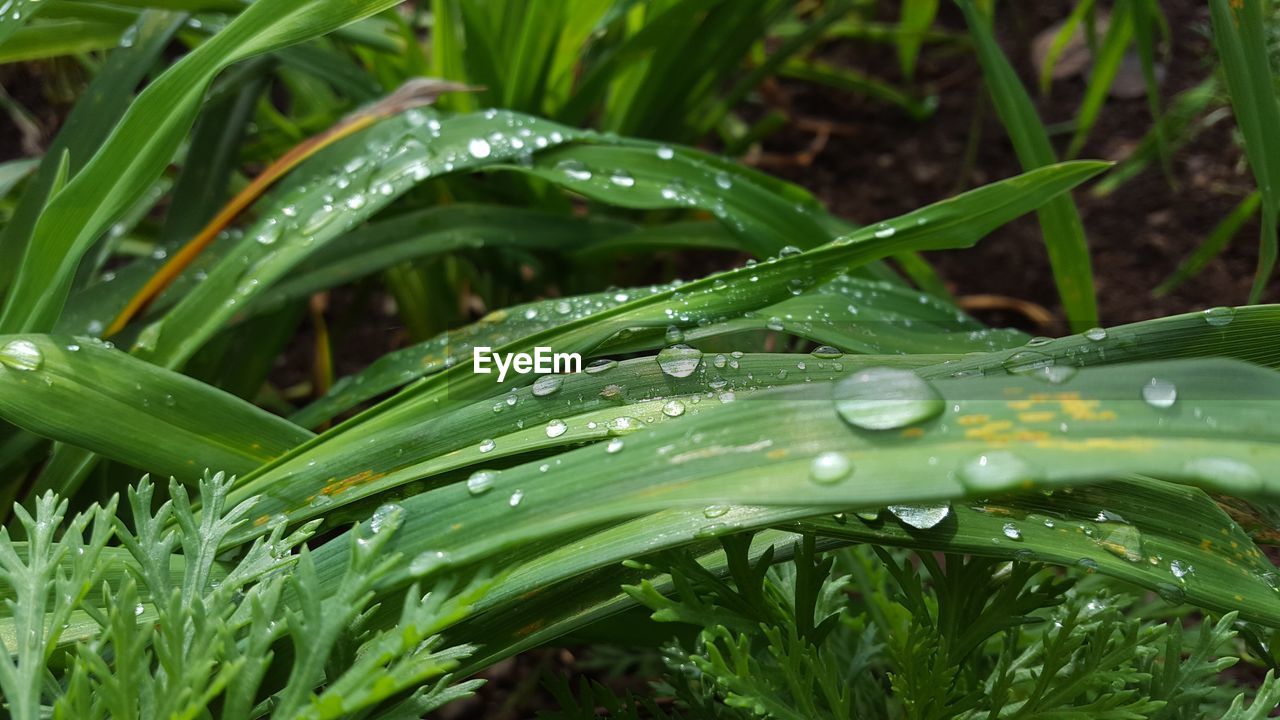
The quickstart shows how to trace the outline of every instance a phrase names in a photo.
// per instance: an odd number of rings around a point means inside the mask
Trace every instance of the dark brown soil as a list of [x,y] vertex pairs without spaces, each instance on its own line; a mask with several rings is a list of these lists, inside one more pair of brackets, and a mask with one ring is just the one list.
[[[975,161],[966,172],[964,157],[978,103],[984,101],[980,69],[971,54],[925,49],[918,74],[921,92],[938,96],[937,113],[916,123],[903,112],[879,102],[800,83],[783,83],[772,98],[791,111],[793,123],[765,141],[762,167],[811,189],[837,214],[863,224],[887,218],[1022,170],[989,102],[977,141]],[[1094,197],[1088,190],[1075,193],[1091,247],[1101,316],[1105,323],[1114,324],[1220,305],[1245,303],[1256,265],[1258,229],[1256,222],[1246,224],[1225,254],[1167,297],[1157,298],[1150,293],[1254,186],[1228,121],[1219,123],[1173,156],[1175,190],[1156,165],[1106,197]],[[1024,218],[998,230],[973,249],[930,254],[929,259],[956,294],[994,293],[1034,301],[1061,315],[1047,257],[1035,218]],[[1172,35],[1161,94],[1167,100],[1213,73],[1207,6],[1195,0],[1162,1]],[[1080,157],[1121,160],[1152,125],[1145,99],[1109,99]],[[1036,80],[1028,49],[1035,34],[1066,16],[1070,5],[1064,2],[1006,3],[997,24],[1003,46],[1029,88]],[[1085,87],[1083,76],[1056,82],[1049,98],[1036,97],[1042,117],[1049,127],[1071,122]],[[902,84],[893,55],[870,52],[865,45],[829,48],[829,60]],[[793,160],[814,147],[816,128],[826,125],[832,133],[808,166]],[[960,30],[964,22],[953,6],[944,3],[943,23]],[[1274,282],[1265,299],[1275,303],[1280,295]],[[1069,132],[1055,137],[1060,150],[1069,138]]]

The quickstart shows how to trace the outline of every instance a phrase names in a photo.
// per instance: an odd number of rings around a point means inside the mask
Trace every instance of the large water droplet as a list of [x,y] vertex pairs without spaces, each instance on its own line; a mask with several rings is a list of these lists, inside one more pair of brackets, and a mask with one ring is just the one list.
[[1211,308],[1204,311],[1203,316],[1205,320],[1209,325],[1217,327],[1222,327],[1231,323],[1234,317],[1235,312],[1234,308],[1224,306]]
[[1003,524],[1002,531],[1004,536],[1010,539],[1017,540],[1021,540],[1022,536],[1021,532],[1017,526],[1011,522]]
[[468,145],[468,152],[475,158],[480,159],[487,158],[491,152],[491,148],[488,142],[481,138],[471,139]]
[[567,430],[567,425],[562,420],[554,419],[547,423],[545,430],[546,434],[549,438],[555,438],[564,434]]
[[1015,374],[1029,373],[1054,366],[1055,361],[1054,357],[1037,351],[1024,350],[1012,354],[1002,362],[1002,366],[1009,372]]
[[1160,409],[1166,409],[1172,407],[1177,401],[1177,388],[1172,382],[1158,378],[1153,378],[1142,387],[1141,394],[1143,399],[1148,405]]
[[833,394],[836,410],[846,422],[863,429],[882,430],[898,428],[922,422],[939,415],[946,404],[929,383],[910,371],[883,367],[876,367],[861,371],[838,383]]
[[497,443],[492,439],[483,439],[478,447],[480,453],[487,453],[495,449]]
[[831,451],[821,453],[814,458],[810,467],[810,477],[813,482],[820,484],[835,484],[846,478],[852,471],[852,464],[843,453]]
[[682,378],[692,375],[696,370],[702,359],[702,351],[691,347],[680,345],[676,345],[665,348],[657,354],[657,360],[662,371],[668,376]]
[[476,496],[480,495],[490,490],[493,486],[498,476],[498,471],[488,470],[481,470],[472,474],[468,479],[466,483],[467,489],[471,495]]
[[539,377],[533,384],[531,391],[534,396],[544,397],[552,394],[558,391],[562,385],[562,378],[557,375],[547,375]]
[[610,370],[618,365],[617,361],[609,359],[597,359],[588,364],[585,368],[586,374],[598,374]]
[[672,399],[663,405],[662,410],[663,414],[669,417],[679,417],[685,413],[686,407],[684,403],[677,399]]
[[524,496],[523,490],[516,489],[508,498],[508,505],[513,508],[519,506],[523,500]]
[[813,350],[811,354],[815,357],[823,359],[837,359],[843,356],[843,352],[837,348],[827,345],[821,345]]
[[1122,524],[1113,528],[1103,537],[1097,541],[1104,549],[1116,556],[1132,562],[1138,562],[1142,560],[1141,532],[1132,525]]
[[916,505],[890,505],[888,508],[892,514],[905,524],[916,529],[930,529],[938,525],[947,518],[951,510],[950,503],[944,504]]
[[1178,560],[1174,560],[1170,562],[1170,571],[1173,576],[1182,581],[1186,576],[1194,573],[1194,566],[1182,562]]
[[1100,327],[1095,327],[1087,330],[1083,333],[1084,337],[1089,340],[1095,342],[1099,342],[1105,340],[1107,337],[1107,331]]
[[1223,457],[1205,457],[1188,460],[1184,465],[1184,470],[1192,479],[1218,485],[1228,492],[1239,493],[1258,491],[1262,489],[1264,484],[1261,474],[1255,467],[1235,459]]
[[1023,484],[1038,478],[1038,473],[1031,465],[1013,453],[1006,451],[991,451],[965,462],[959,469],[957,475],[969,491],[975,494],[996,493],[1020,488]]
[[33,342],[23,339],[11,340],[0,349],[0,364],[13,370],[26,371],[36,371],[42,366],[44,358],[40,350]]

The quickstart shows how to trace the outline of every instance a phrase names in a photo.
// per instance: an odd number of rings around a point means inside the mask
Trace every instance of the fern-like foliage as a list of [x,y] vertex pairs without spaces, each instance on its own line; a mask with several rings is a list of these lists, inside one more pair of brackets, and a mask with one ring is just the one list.
[[[255,501],[225,507],[230,482],[219,473],[199,483],[200,510],[197,514],[184,486],[171,482],[168,500],[155,509],[155,487],[145,479],[128,493],[130,522],[117,515],[115,502],[83,512],[64,524],[67,503],[50,494],[40,499],[34,518],[16,509],[30,540],[17,543],[0,529],[0,578],[14,593],[8,604],[15,635],[1,638],[0,685],[7,711],[15,718],[275,718],[416,718],[448,701],[471,693],[479,681],[455,683],[449,674],[472,650],[467,646],[444,648],[438,632],[465,616],[487,585],[478,582],[462,589],[445,583],[424,594],[415,585],[405,595],[398,623],[387,629],[365,628],[375,609],[373,588],[402,558],[383,552],[400,523],[397,507],[380,508],[377,521],[353,533],[348,567],[336,595],[322,596],[314,564],[304,543],[316,529],[312,523],[286,535],[282,524],[266,530],[233,560],[218,555],[224,538],[243,523]],[[128,571],[116,577],[103,577],[103,552],[121,552]],[[113,536],[120,548],[106,547]]]
[[653,620],[695,625],[696,640],[666,647],[667,674],[655,686],[656,695],[670,700],[659,715],[632,698],[616,698],[600,685],[584,685],[575,698],[561,686],[562,718],[585,718],[602,709],[612,717],[673,717],[813,719],[886,718],[917,720],[1075,719],[1174,720],[1265,717],[1280,704],[1280,684],[1269,673],[1250,704],[1222,672],[1236,663],[1236,615],[1201,621],[1195,631],[1184,632],[1183,621],[1154,622],[1131,610],[1137,599],[1096,582],[1079,583],[1071,574],[1030,563],[923,554],[862,547],[821,554],[810,536],[797,539],[790,563],[776,564],[773,547],[752,562],[748,535],[723,539],[729,571],[723,576],[710,571],[686,553],[668,553],[647,561],[647,567],[670,575],[673,592],[647,581],[626,590],[653,611]]

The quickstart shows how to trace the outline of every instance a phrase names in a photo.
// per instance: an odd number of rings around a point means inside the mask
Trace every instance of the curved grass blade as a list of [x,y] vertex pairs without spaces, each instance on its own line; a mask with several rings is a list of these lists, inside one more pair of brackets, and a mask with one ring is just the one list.
[[1249,302],[1258,302],[1273,272],[1277,256],[1277,216],[1280,212],[1280,101],[1276,98],[1264,23],[1262,4],[1259,0],[1249,0],[1238,5],[1227,0],[1211,0],[1210,7],[1214,39],[1227,84],[1235,117],[1244,140],[1246,154],[1262,197],[1262,223],[1258,263]]
[[1120,2],[1112,13],[1108,30],[1093,60],[1084,96],[1078,109],[1076,117],[1076,129],[1067,151],[1067,157],[1076,157],[1086,141],[1097,119],[1134,35],[1134,2]]
[[168,261],[147,282],[106,329],[104,336],[108,337],[117,333],[139,312],[167,287],[193,262],[236,217],[260,197],[279,179],[317,152],[341,139],[352,135],[391,115],[398,114],[412,108],[430,104],[440,93],[473,90],[468,86],[426,79],[416,79],[409,82],[378,102],[346,116],[327,130],[295,146],[261,172],[205,225],[199,233],[169,257]]
[[[413,520],[396,538],[396,550],[419,561],[405,568],[405,577],[494,560],[526,543],[680,507],[698,511],[717,505],[769,506],[793,515],[771,517],[769,525],[827,510],[993,497],[1013,492],[1070,487],[1138,473],[1232,493],[1276,497],[1280,488],[1264,471],[1279,457],[1280,374],[1237,362],[1214,360],[1136,364],[1085,370],[1062,386],[1021,375],[934,381],[941,406],[938,416],[915,425],[886,431],[863,431],[842,421],[830,397],[831,386],[812,383],[762,393],[703,415],[693,435],[677,421],[624,437],[621,451],[602,443],[558,454],[556,466],[544,472],[537,461],[504,469],[481,495],[456,482],[398,501]],[[1260,582],[1273,599],[1264,613],[1280,618],[1272,568],[1244,545],[1231,547],[1233,526],[1218,513],[1218,537],[1174,535],[1218,555],[1215,573],[1234,574],[1239,582]],[[1140,528],[1124,530],[1100,520],[1094,549],[1151,566]],[[814,460],[826,452],[840,452],[849,464],[846,474],[834,480],[815,478]],[[1142,397],[1152,376],[1166,379],[1179,389],[1176,402],[1163,408]],[[322,575],[339,566],[347,544],[338,539],[316,551]],[[1204,587],[1222,607],[1251,612],[1223,586]],[[728,523],[703,516],[701,534],[713,535],[751,526]],[[996,541],[1015,553],[1027,544],[1002,532]],[[1179,559],[1165,555],[1157,563]]]
[[231,395],[193,379],[145,363],[91,339],[38,335],[0,337],[0,417],[30,431],[87,449],[137,467],[189,480],[199,477],[207,467],[226,468],[226,472],[245,473],[306,440],[311,433]]
[[[527,352],[538,346],[555,347],[558,352],[588,352],[619,332],[646,327],[666,327],[675,319],[687,327],[704,320],[719,320],[752,310],[833,278],[847,269],[902,250],[970,245],[998,225],[1033,208],[1099,171],[1100,163],[1073,163],[1043,169],[966,193],[873,228],[867,228],[809,252],[794,254],[757,266],[741,268],[656,293],[583,318],[565,318],[557,327],[528,335],[517,342],[494,348],[496,352]],[[357,436],[402,422],[401,418],[421,416],[422,408],[479,397],[490,391],[492,379],[471,372],[471,366],[460,364],[420,380],[415,386],[325,434],[314,445],[322,446],[341,433]],[[307,446],[260,473],[264,477],[304,457],[311,447]]]
[[154,11],[143,14],[136,25],[137,37],[132,47],[118,49],[110,53],[85,92],[86,102],[78,103],[70,112],[46,152],[35,175],[25,187],[11,218],[0,232],[0,288],[7,288],[12,280],[39,216],[51,195],[55,176],[64,153],[69,157],[71,175],[76,174],[96,151],[107,136],[111,126],[128,108],[134,89],[146,74],[185,18],[175,13]]
[[[1023,168],[1028,170],[1055,162],[1056,156],[1045,130],[1025,89],[992,35],[990,20],[977,9],[971,0],[959,0],[975,44],[986,82],[995,106]],[[1038,213],[1042,231],[1062,303],[1072,330],[1080,331],[1097,324],[1097,311],[1090,257],[1079,212],[1072,200],[1064,196],[1046,204]]]
[[250,4],[226,27],[169,68],[137,96],[102,147],[40,214],[0,316],[0,332],[38,332],[52,327],[65,304],[78,261],[108,224],[153,183],[190,129],[205,90],[214,75],[232,63],[332,31],[341,26],[394,5],[394,0],[363,0],[341,5],[320,5],[302,0],[264,0]]
[[1213,228],[1209,234],[1193,253],[1184,259],[1173,272],[1152,291],[1154,296],[1159,297],[1164,296],[1187,280],[1198,274],[1227,247],[1243,225],[1254,217],[1260,207],[1261,193],[1255,190],[1247,196],[1238,204]]

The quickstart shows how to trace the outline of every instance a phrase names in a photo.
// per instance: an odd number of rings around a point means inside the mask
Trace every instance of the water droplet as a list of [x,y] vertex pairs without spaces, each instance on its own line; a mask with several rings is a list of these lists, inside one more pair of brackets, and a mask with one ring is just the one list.
[[1052,356],[1036,351],[1020,351],[1012,354],[1003,360],[1002,365],[1008,373],[1021,374],[1029,373],[1053,366],[1055,361]]
[[883,223],[878,224],[876,227],[875,235],[882,240],[886,238],[891,238],[899,231],[891,225],[887,225]]
[[562,385],[562,378],[557,375],[547,375],[539,377],[533,384],[531,391],[534,396],[543,397],[550,395],[558,391]]
[[1002,531],[1004,536],[1010,539],[1017,540],[1021,540],[1022,536],[1021,532],[1017,526],[1011,522],[1003,524]]
[[1107,337],[1107,331],[1100,327],[1095,327],[1087,330],[1083,333],[1084,337],[1089,340],[1095,342],[1099,342],[1105,340]]
[[1172,382],[1158,378],[1153,378],[1142,387],[1141,394],[1144,401],[1153,408],[1164,409],[1172,407],[1177,399],[1177,388]]
[[684,332],[679,326],[669,326],[665,332],[665,339],[667,344],[676,344],[681,343],[684,339]]
[[481,470],[472,474],[468,479],[466,483],[467,489],[470,494],[474,496],[480,495],[490,490],[498,476],[499,472],[491,470]]
[[1156,593],[1167,602],[1175,605],[1179,605],[1185,602],[1185,592],[1183,588],[1175,584],[1163,582],[1158,582],[1155,586]]
[[938,525],[947,518],[951,510],[950,503],[944,504],[916,505],[889,505],[888,510],[905,524],[916,529],[930,529]]
[[836,410],[846,422],[857,427],[870,430],[888,430],[919,423],[937,416],[944,410],[945,402],[929,383],[910,371],[883,367],[875,367],[861,371],[839,382],[833,393]]
[[837,359],[843,356],[843,352],[837,348],[827,345],[821,345],[813,350],[811,354],[815,357],[822,359]]
[[1030,376],[1055,385],[1062,384],[1066,382],[1075,376],[1077,372],[1077,368],[1067,365],[1051,365],[1039,369],[1031,373]]
[[564,434],[567,430],[567,425],[562,420],[554,419],[547,423],[545,430],[546,434],[549,438],[555,438]]
[[590,362],[585,368],[586,374],[598,374],[610,370],[618,365],[617,361],[609,359],[600,359]]
[[1235,312],[1234,308],[1222,306],[1208,309],[1203,312],[1203,317],[1208,324],[1215,327],[1222,327],[1230,324],[1234,317]]
[[409,571],[412,576],[419,577],[448,564],[449,560],[447,553],[440,551],[424,551],[416,556],[409,564]]
[[727,190],[732,187],[732,181],[728,174],[722,172],[715,175],[715,182],[718,187],[722,189]]
[[511,494],[508,500],[508,505],[513,508],[514,508],[521,504],[524,497],[524,492],[518,489]]
[[591,171],[582,163],[575,160],[565,160],[555,166],[571,180],[584,181],[590,180],[593,176]]
[[483,439],[478,447],[480,453],[487,453],[495,449],[496,445],[495,441],[492,439]]
[[1142,560],[1141,534],[1137,528],[1131,525],[1121,524],[1110,530],[1105,537],[1096,540],[1105,550],[1116,556],[1132,562],[1138,562]]
[[1183,469],[1192,479],[1217,485],[1230,492],[1239,493],[1263,490],[1264,483],[1261,475],[1256,468],[1239,460],[1223,457],[1204,457],[1190,460],[1185,463]]
[[43,363],[43,355],[39,348],[30,340],[18,339],[9,342],[0,349],[0,364],[11,369],[21,371],[32,371],[39,370]]
[[377,507],[370,520],[370,529],[375,535],[384,532],[393,532],[400,527],[405,512],[403,507],[397,504],[389,503]]
[[620,438],[613,438],[606,444],[606,452],[610,454],[615,454],[621,451],[624,447],[624,441]]
[[669,146],[661,146],[656,149],[656,154],[660,159],[669,160],[673,158],[674,152]]
[[1182,561],[1174,560],[1170,562],[1170,571],[1173,576],[1182,581],[1186,576],[1194,573],[1194,566],[1180,562]]
[[625,171],[615,171],[609,178],[612,183],[620,187],[629,188],[635,185],[635,178]]
[[638,430],[643,428],[643,423],[639,420],[633,417],[627,416],[622,416],[609,421],[606,425],[608,432],[612,435],[624,435]]
[[822,453],[816,456],[810,465],[810,477],[815,483],[824,484],[835,484],[846,478],[852,472],[852,464],[843,453],[831,451]]
[[991,451],[966,462],[959,468],[958,476],[962,483],[974,494],[996,493],[1016,489],[1039,476],[1035,469],[1021,458],[1008,451]]
[[723,516],[729,512],[730,508],[728,505],[710,505],[703,509],[703,516],[708,519],[714,519]]
[[681,345],[676,345],[665,348],[658,353],[657,358],[658,363],[663,373],[671,377],[680,378],[688,377],[694,373],[701,362],[703,354],[701,350]]
[[662,410],[663,414],[669,417],[679,417],[685,413],[686,407],[682,401],[676,399],[672,399],[663,405]]
[[792,245],[786,245],[781,248],[778,253],[778,258],[783,258],[790,257],[802,254],[803,252],[799,247]]
[[491,148],[488,142],[481,138],[471,139],[468,145],[468,152],[474,157],[478,159],[487,158],[491,152]]

